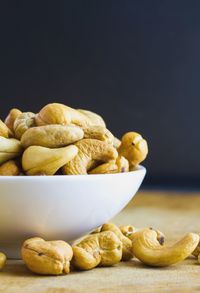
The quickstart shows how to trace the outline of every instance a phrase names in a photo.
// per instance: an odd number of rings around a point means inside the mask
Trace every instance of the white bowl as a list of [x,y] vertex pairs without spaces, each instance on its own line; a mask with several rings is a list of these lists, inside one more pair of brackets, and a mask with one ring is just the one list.
[[51,240],[60,239],[70,241],[80,237],[86,233],[106,222],[122,210],[136,193],[142,182],[146,172],[144,167],[140,166],[134,171],[125,173],[98,175],[80,175],[58,176],[32,176],[0,177],[0,251],[5,252],[9,258],[20,258],[20,247],[23,241],[29,237],[38,236]]

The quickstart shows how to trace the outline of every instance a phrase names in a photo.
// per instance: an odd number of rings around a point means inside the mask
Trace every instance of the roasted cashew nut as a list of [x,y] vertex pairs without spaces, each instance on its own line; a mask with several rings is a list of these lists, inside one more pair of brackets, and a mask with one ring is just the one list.
[[63,147],[76,142],[77,141],[83,138],[84,134],[83,130],[79,127],[72,125],[57,125],[53,124],[55,125],[48,125],[29,128],[22,136],[21,138],[21,142],[23,147],[26,148],[32,145],[39,146],[41,146],[51,148],[56,148]]
[[7,126],[1,119],[0,122],[0,136],[2,136],[6,138],[12,137],[13,135],[11,131]]
[[15,108],[11,109],[9,113],[4,122],[11,131],[14,132],[13,125],[14,127],[14,123],[17,117],[20,117],[18,116],[22,114],[22,112],[21,111]]
[[20,114],[15,120],[13,128],[14,128],[15,137],[19,139],[21,139],[22,135],[31,127],[35,126],[35,114],[31,112],[25,112],[21,114]]
[[128,172],[129,170],[129,165],[128,160],[127,160],[123,157],[121,156],[117,158],[116,161],[111,161],[107,163],[102,164],[93,169],[92,168],[89,172],[89,174],[110,174],[119,173]]
[[73,251],[73,257],[72,262],[75,267],[81,270],[89,270],[98,266],[111,266],[121,261],[122,255],[122,243],[115,233],[111,231],[107,231],[99,233],[92,234],[83,239],[81,242],[72,247]]
[[35,237],[29,239],[25,241],[22,247],[21,252],[22,258],[26,265],[32,272],[43,275],[53,275],[68,274],[70,271],[70,262],[72,258],[73,254],[72,248],[69,244],[64,241],[59,240],[57,241],[46,241],[41,238]]
[[161,245],[157,238],[158,237],[157,232],[151,229],[146,228],[132,234],[132,247],[134,256],[146,265],[162,267],[171,265],[181,261],[191,255],[191,254],[197,246],[199,242],[199,235],[194,233],[189,233],[182,239],[174,245],[170,247],[163,245]]
[[58,170],[59,169],[71,160],[78,154],[78,149],[75,145],[70,145],[70,146],[59,148],[52,149],[38,146],[31,146],[26,149],[23,154],[22,159],[22,166],[24,171],[29,175],[54,175]]
[[21,154],[22,150],[22,148],[20,143],[21,142],[13,138],[5,138],[0,136],[0,164],[1,164],[9,160],[17,157]]
[[83,139],[79,141],[74,145],[79,149],[78,155],[63,167],[63,173],[67,175],[68,174],[87,174],[87,172],[91,166],[91,162],[94,161],[105,162],[116,159],[117,155],[117,151],[116,150],[112,145],[102,141],[94,139]]
[[123,261],[127,261],[133,258],[132,243],[132,241],[130,239],[123,235],[123,233],[121,231],[115,224],[111,223],[106,223],[108,224],[104,224],[101,228],[101,232],[106,231],[111,231],[115,233],[118,238],[119,238],[122,243],[122,259]]
[[110,131],[106,128],[102,126],[91,125],[93,126],[82,127],[82,128],[84,132],[84,137],[85,139],[92,138],[90,139],[95,139],[107,142],[113,144],[114,138],[114,137]]
[[129,162],[130,166],[136,167],[139,164],[145,159],[148,153],[148,148],[146,140],[143,139],[141,135],[135,132],[129,132],[124,135],[123,135],[121,144],[118,149],[119,155],[124,156]]
[[139,230],[135,227],[131,225],[123,225],[125,226],[120,226],[119,228],[123,235],[129,238],[129,237],[133,236],[131,235],[137,231]]
[[0,269],[1,271],[4,267],[6,263],[6,255],[4,253],[0,252]]
[[47,105],[41,109],[39,113],[37,114],[35,119],[37,127],[38,126],[40,126],[50,124],[58,124],[65,125],[74,124],[80,126],[87,126],[91,125],[90,119],[85,115],[74,109],[65,105],[57,103],[53,103]]
[[105,122],[101,116],[91,111],[81,109],[77,109],[77,111],[84,115],[90,120],[90,124],[92,125],[101,126],[105,128],[106,128],[106,126]]
[[0,176],[17,176],[21,174],[21,170],[18,163],[16,163],[18,162],[14,160],[10,160],[6,162],[1,165],[0,166]]
[[[192,255],[194,255],[197,259],[200,254],[200,240],[196,248],[192,253]],[[200,234],[198,234],[199,236],[200,238]]]

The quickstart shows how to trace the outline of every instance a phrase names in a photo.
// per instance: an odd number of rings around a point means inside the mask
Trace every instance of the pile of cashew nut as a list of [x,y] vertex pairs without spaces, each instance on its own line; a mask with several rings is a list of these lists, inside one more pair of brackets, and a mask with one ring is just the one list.
[[[71,246],[66,242],[61,240],[51,241],[47,241],[38,237],[30,238],[23,243],[21,250],[22,259],[29,270],[37,274],[44,275],[58,275],[70,273],[70,270],[90,270],[96,267],[101,266],[107,267],[115,265],[121,261],[129,261],[133,258],[136,258],[144,264],[148,266],[157,267],[163,267],[175,264],[183,260],[192,255],[196,257],[200,264],[200,235],[193,233],[189,233],[179,241],[172,246],[165,245],[165,237],[163,233],[157,230],[151,228],[137,229],[133,226],[129,225],[119,227],[112,223],[106,223],[81,239]],[[0,269],[4,268],[6,261],[6,256],[0,252]]]
[[70,175],[99,174],[125,172],[133,169],[146,158],[148,151],[147,141],[139,134],[135,132],[129,132],[124,135],[121,140],[117,138],[108,130],[102,117],[97,114],[90,111],[80,109],[76,110],[63,104],[53,103],[45,106],[36,114],[29,112],[22,112],[17,109],[12,109],[3,123],[0,119],[0,176],[35,175]]

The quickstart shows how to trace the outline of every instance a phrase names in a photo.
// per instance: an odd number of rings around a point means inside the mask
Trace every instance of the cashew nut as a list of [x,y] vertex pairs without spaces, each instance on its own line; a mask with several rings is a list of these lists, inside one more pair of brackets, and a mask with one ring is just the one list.
[[129,162],[130,166],[136,166],[143,161],[146,157],[148,153],[148,148],[146,140],[143,139],[141,135],[135,132],[129,132],[124,135],[123,135],[121,144],[118,149],[119,155],[124,156]]
[[40,126],[48,124],[59,124],[63,125],[74,124],[80,126],[87,126],[91,125],[89,118],[85,115],[74,109],[65,105],[57,103],[53,103],[47,105],[41,109],[39,113],[37,114],[35,119],[37,126]]
[[114,137],[110,131],[106,128],[102,126],[101,126],[91,125],[93,126],[83,127],[82,128],[84,132],[84,138],[89,139],[87,138],[96,139],[103,141],[113,144],[114,138]]
[[0,166],[0,176],[17,176],[21,174],[21,171],[19,165],[16,161],[12,160],[10,160],[6,162],[1,165]]
[[91,166],[91,162],[94,161],[105,162],[116,159],[117,155],[117,151],[116,150],[112,145],[102,141],[94,139],[83,139],[74,144],[78,147],[79,151],[76,157],[73,159],[63,167],[63,173],[66,174],[87,174],[87,172]]
[[0,136],[2,136],[6,138],[8,138],[12,136],[13,135],[11,131],[7,126],[1,119],[0,121]]
[[59,148],[52,149],[39,146],[31,146],[26,149],[23,154],[22,159],[22,166],[24,171],[29,175],[51,175],[55,174],[58,170],[59,169],[71,160],[76,156],[78,152],[78,148],[74,145],[70,145],[70,146]]
[[82,270],[88,270],[93,268],[97,266],[111,266],[121,261],[122,255],[122,243],[115,233],[111,231],[99,232],[101,233],[92,234],[83,239],[81,242],[72,247],[73,251],[73,257],[72,262],[75,267]]
[[21,114],[15,119],[15,120],[13,128],[14,128],[15,137],[19,139],[21,139],[22,135],[31,127],[35,126],[35,114],[31,112],[25,112]]
[[107,163],[102,164],[93,169],[92,168],[89,172],[89,174],[110,174],[124,172],[128,172],[129,170],[129,165],[128,160],[127,160],[123,157],[119,157],[115,160],[117,161],[111,161]]
[[199,242],[199,235],[194,233],[189,233],[182,239],[174,245],[170,247],[161,245],[156,237],[158,237],[157,232],[151,229],[146,228],[132,234],[132,247],[134,256],[146,265],[163,267],[171,265],[181,261],[188,257],[195,249]]
[[135,227],[131,225],[123,225],[125,226],[120,226],[119,228],[123,235],[129,238],[130,236],[137,231],[139,230]]
[[88,118],[89,118],[91,125],[102,126],[102,127],[106,128],[106,125],[102,117],[99,115],[91,111],[80,109],[77,110],[77,111],[84,115]]
[[132,241],[130,239],[123,235],[123,233],[121,231],[115,224],[111,223],[106,223],[108,224],[104,224],[101,228],[101,232],[106,231],[111,231],[115,233],[118,238],[119,238],[122,243],[122,259],[123,261],[127,261],[133,258],[132,243]]
[[55,125],[48,125],[29,128],[22,136],[21,138],[21,142],[23,147],[26,148],[32,145],[36,145],[46,147],[52,148],[56,148],[66,146],[75,142],[83,138],[84,134],[83,130],[79,127],[72,125],[57,125],[53,124]]
[[53,275],[68,274],[70,271],[70,262],[72,258],[73,254],[72,248],[69,244],[64,241],[59,240],[57,241],[46,241],[41,238],[35,237],[29,239],[25,241],[22,247],[21,252],[22,258],[27,266],[32,272],[43,275]]
[[[196,248],[192,253],[192,255],[194,255],[197,259],[200,254],[200,240]],[[199,236],[200,238],[200,234],[198,234]]]
[[11,109],[9,113],[4,122],[7,126],[13,133],[14,130],[13,128],[14,124],[14,123],[17,117],[21,114],[23,113],[19,110],[15,108],[14,108],[12,109]]
[[21,154],[22,150],[21,144],[19,143],[21,142],[16,139],[12,138],[5,138],[1,136],[0,137],[0,164],[1,164],[9,160],[19,156]]
[[4,253],[0,252],[0,270],[2,270],[6,263],[6,255]]

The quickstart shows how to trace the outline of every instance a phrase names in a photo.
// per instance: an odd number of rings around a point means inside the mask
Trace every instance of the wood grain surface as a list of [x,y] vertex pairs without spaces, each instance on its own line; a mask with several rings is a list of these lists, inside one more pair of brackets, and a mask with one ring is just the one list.
[[[85,272],[73,272],[69,275],[60,276],[56,277],[52,276],[38,276],[29,272],[21,261],[9,261],[6,267],[0,274],[0,292],[27,293],[48,293],[81,292],[175,292],[200,292],[200,267],[195,258],[192,257],[187,260],[179,264],[165,268],[151,268],[145,266],[135,259],[128,262],[121,262],[120,264],[110,268],[97,268],[93,270]],[[161,192],[139,192],[134,199],[113,221],[118,224],[132,224],[138,227],[152,227],[157,228],[165,233],[169,243],[175,241],[188,232],[200,232],[200,194]]]

